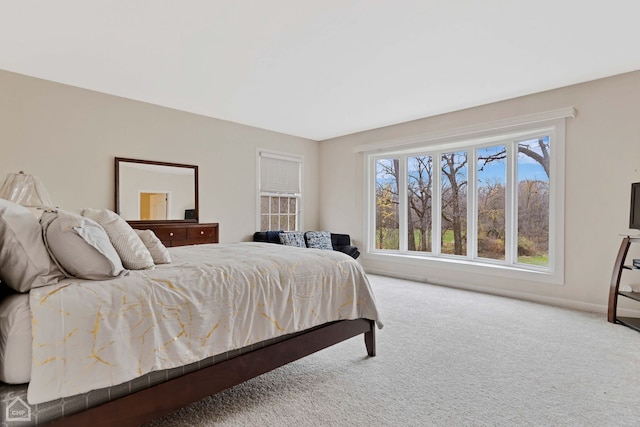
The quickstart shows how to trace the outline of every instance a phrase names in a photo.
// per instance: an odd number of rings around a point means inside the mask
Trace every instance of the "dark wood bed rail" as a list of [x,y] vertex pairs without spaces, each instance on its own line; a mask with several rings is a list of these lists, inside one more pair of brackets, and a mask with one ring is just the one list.
[[234,386],[265,373],[350,338],[363,334],[368,356],[375,357],[375,322],[367,319],[357,319],[334,322],[284,340],[182,376],[75,414],[52,421],[47,426],[63,427],[138,426],[161,417],[189,404]]

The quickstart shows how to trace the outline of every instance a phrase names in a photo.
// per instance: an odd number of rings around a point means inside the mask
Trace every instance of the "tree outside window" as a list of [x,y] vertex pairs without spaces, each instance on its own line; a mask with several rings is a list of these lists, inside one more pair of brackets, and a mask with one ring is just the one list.
[[[375,248],[381,250],[398,250],[405,247],[408,252],[432,253],[435,233],[439,239],[439,253],[431,255],[457,256],[544,267],[549,265],[550,211],[550,181],[551,139],[547,134],[521,141],[514,140],[496,145],[473,147],[463,150],[397,156],[375,159]],[[470,230],[474,230],[474,253],[469,253],[468,242]],[[469,182],[469,168],[474,168],[475,181]],[[406,236],[400,236],[402,220],[406,227]],[[434,194],[434,182],[439,182],[438,193]],[[434,219],[437,214],[440,218],[436,229]],[[434,169],[434,159],[439,159],[438,168]],[[510,240],[509,229],[515,237]],[[434,206],[438,206],[438,213],[434,212]],[[508,181],[510,174],[516,178]],[[406,188],[400,185],[406,181]]]

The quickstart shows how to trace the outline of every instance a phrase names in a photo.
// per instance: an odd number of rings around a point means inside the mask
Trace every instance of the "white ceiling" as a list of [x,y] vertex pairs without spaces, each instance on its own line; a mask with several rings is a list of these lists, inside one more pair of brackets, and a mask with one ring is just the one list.
[[0,1],[0,69],[302,137],[320,140],[640,69],[640,0],[221,0],[173,1],[165,0],[113,0],[100,2],[83,0]]

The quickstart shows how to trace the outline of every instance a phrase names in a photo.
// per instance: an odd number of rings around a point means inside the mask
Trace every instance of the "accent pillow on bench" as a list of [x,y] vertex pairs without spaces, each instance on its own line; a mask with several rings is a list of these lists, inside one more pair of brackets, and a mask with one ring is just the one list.
[[290,246],[305,248],[306,247],[303,232],[283,232],[279,234],[280,241],[283,245]]
[[[302,232],[285,232],[281,230],[275,231],[272,230],[268,231],[261,231],[253,233],[253,241],[256,242],[283,244],[280,235],[290,233],[296,233],[295,236],[287,236],[283,238],[292,245],[300,247],[317,247],[323,249],[330,249],[342,252],[350,256],[355,259],[359,258],[360,253],[357,247],[351,245],[350,235],[346,234],[337,234],[324,231],[309,231],[303,234]],[[300,244],[300,234],[303,238],[304,246]],[[330,239],[327,242],[327,233]],[[306,243],[304,238],[306,235]],[[312,243],[309,243],[311,239]]]
[[305,234],[306,246],[309,248],[313,248],[327,250],[333,250],[331,239],[331,233],[327,231],[307,231]]

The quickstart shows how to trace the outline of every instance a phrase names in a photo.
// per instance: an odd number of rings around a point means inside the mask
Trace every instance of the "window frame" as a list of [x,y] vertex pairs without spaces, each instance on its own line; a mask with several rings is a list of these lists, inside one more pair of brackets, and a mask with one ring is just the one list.
[[[494,128],[489,124],[470,131],[451,132],[445,136],[415,138],[409,141],[378,143],[375,150],[358,150],[365,153],[365,181],[364,260],[401,262],[414,265],[461,270],[476,274],[488,274],[553,284],[564,284],[564,175],[565,153],[565,118],[575,116],[575,109],[563,109],[555,118],[527,122],[526,117],[504,126]],[[508,167],[505,185],[507,189],[505,219],[505,246],[510,244],[510,252],[505,248],[505,261],[477,257],[477,149],[506,144],[509,161],[517,163],[518,152],[512,148],[522,141],[543,134],[551,137],[549,213],[549,266],[542,267],[512,262],[517,259],[517,208],[517,167]],[[434,164],[440,167],[441,153],[450,153],[456,151],[466,151],[474,163],[467,166],[467,180],[469,184],[467,191],[468,202],[467,215],[467,256],[441,254],[440,241],[438,237],[433,238],[431,252],[407,251],[407,158],[419,155],[432,155]],[[400,196],[399,229],[400,239],[399,250],[380,250],[375,248],[375,207],[376,159],[400,158]],[[440,236],[440,191],[433,191],[432,236]],[[441,189],[441,171],[434,175],[432,184],[434,189]]]
[[[292,154],[273,151],[258,148],[256,158],[256,230],[267,231],[262,229],[262,217],[266,215],[262,211],[262,196],[270,197],[270,206],[274,197],[281,198],[296,199],[295,225],[295,229],[286,231],[299,231],[303,225],[303,187],[304,157]],[[298,164],[298,185],[299,191],[262,191],[262,173],[264,166],[262,158],[268,158],[292,162]],[[271,211],[267,214],[270,218],[275,215],[280,215],[280,213],[275,213]],[[288,211],[287,215],[292,215]],[[279,229],[285,229],[281,227]]]

